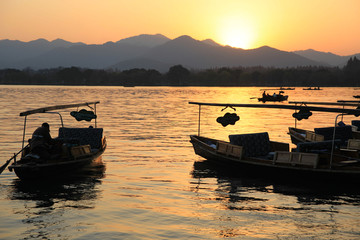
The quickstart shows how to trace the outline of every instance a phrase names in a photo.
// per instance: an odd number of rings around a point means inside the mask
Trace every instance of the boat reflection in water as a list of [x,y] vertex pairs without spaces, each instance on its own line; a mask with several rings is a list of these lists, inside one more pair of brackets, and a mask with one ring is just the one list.
[[[302,179],[299,181],[292,179],[284,182],[282,178],[269,178],[262,176],[257,176],[252,172],[240,171],[236,171],[232,168],[216,164],[208,160],[194,162],[194,169],[191,173],[193,177],[198,179],[207,178],[216,178],[218,182],[222,183],[227,182],[232,188],[233,193],[242,188],[252,188],[258,191],[269,191],[269,186],[274,193],[279,193],[285,195],[296,196],[300,202],[309,203],[320,203],[322,198],[324,202],[341,200],[342,201],[348,201],[348,203],[356,205],[360,204],[360,191],[357,185],[350,184],[346,186],[332,185],[325,182],[320,182],[306,181],[306,179]],[[342,198],[346,196],[350,198]],[[351,197],[356,198],[351,200]]]
[[43,239],[70,239],[75,236],[70,236],[71,232],[69,229],[77,228],[86,217],[82,215],[81,210],[94,208],[101,193],[98,186],[101,185],[106,167],[100,158],[97,162],[94,162],[75,177],[70,178],[64,181],[64,179],[51,181],[47,179],[46,181],[23,181],[19,179],[14,179],[11,190],[8,194],[8,198],[12,200],[18,200],[22,201],[24,206],[14,210],[15,215],[18,213],[20,217],[27,216],[21,221],[26,226],[18,227],[19,235],[24,237],[24,239],[30,238]]
[[[219,226],[217,234],[221,237],[249,237],[270,239],[275,236],[288,238],[288,229],[298,229],[294,232],[305,232],[308,239],[324,234],[331,239],[333,233],[347,232],[356,235],[357,230],[347,224],[349,214],[357,209],[360,203],[360,192],[358,186],[344,186],[330,185],[325,182],[286,181],[282,179],[270,178],[254,174],[254,172],[238,171],[231,167],[217,164],[208,160],[194,162],[194,167],[191,174],[196,181],[192,190],[198,194],[202,206],[205,210],[212,206],[213,211],[207,214],[214,214],[213,219],[221,219],[226,222],[232,222],[231,227]],[[313,229],[314,233],[308,232],[309,228]],[[300,237],[293,235],[294,239]]]

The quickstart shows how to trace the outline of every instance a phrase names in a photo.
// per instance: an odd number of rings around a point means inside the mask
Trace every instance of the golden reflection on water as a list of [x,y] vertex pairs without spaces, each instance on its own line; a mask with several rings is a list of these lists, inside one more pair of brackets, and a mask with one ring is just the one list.
[[[40,206],[36,194],[29,194],[28,199],[16,198],[16,202],[2,196],[19,196],[23,191],[14,184],[15,174],[7,172],[0,175],[0,212],[4,220],[0,227],[6,237],[25,238],[37,232],[36,223],[29,221],[25,224],[17,220],[35,219],[39,222],[52,218],[52,222],[60,222],[62,228],[41,228],[45,236],[70,237],[84,239],[116,238],[141,239],[217,239],[221,237],[253,239],[295,238],[299,237],[332,239],[347,235],[349,239],[359,237],[359,214],[357,210],[360,200],[360,196],[357,190],[346,192],[300,186],[295,186],[230,174],[204,162],[202,158],[195,155],[189,140],[189,134],[197,134],[198,106],[188,104],[189,101],[227,103],[260,103],[254,97],[261,96],[260,88],[219,88],[195,87],[173,88],[168,87],[150,88],[95,87],[17,86],[6,86],[0,89],[0,118],[1,126],[0,143],[7,148],[0,148],[0,156],[11,156],[21,146],[23,119],[17,115],[22,111],[44,106],[98,100],[102,101],[97,110],[99,126],[103,127],[107,137],[108,147],[103,156],[107,171],[95,182],[75,183],[70,187],[76,192],[77,188],[83,196],[75,199],[60,188],[59,195],[51,195],[52,213],[44,206]],[[293,111],[287,110],[238,108],[221,111],[222,107],[201,107],[201,135],[227,140],[229,134],[269,131],[270,138],[277,141],[291,142],[287,133],[287,128],[294,125]],[[291,101],[335,101],[340,98],[350,99],[357,93],[353,88],[326,88],[322,91],[305,91],[298,88],[294,91],[285,91]],[[298,127],[308,129],[334,124],[336,114],[314,113],[309,119],[298,122]],[[222,116],[227,112],[236,112],[241,118],[234,126],[223,127],[215,121],[217,117]],[[47,120],[47,115],[31,118],[27,138],[42,121]],[[52,134],[56,136],[57,118],[51,118]],[[69,124],[72,119],[69,115],[64,115],[64,123]],[[344,122],[348,123],[354,118],[346,117]],[[75,122],[75,126],[82,126],[83,122]],[[80,187],[88,187],[88,191]],[[31,211],[24,211],[26,207]]]
[[[228,134],[235,134],[261,132],[269,132],[270,138],[276,141],[290,142],[289,136],[287,135],[288,127],[295,127],[295,120],[292,116],[294,110],[258,108],[235,108],[236,110],[229,108],[206,106],[201,106],[201,135],[229,141],[228,140]],[[349,88],[330,88],[325,91],[305,91],[300,88],[296,88],[296,90],[285,91],[285,95],[289,95],[289,101],[307,101],[330,102],[335,102],[340,99],[353,100],[352,96],[356,90]],[[243,89],[233,88],[228,91],[226,95],[218,94],[204,102],[219,103],[240,103],[263,104],[256,99],[250,99],[256,97],[260,97],[261,93],[258,88],[247,88]],[[317,127],[322,127],[333,126],[335,122],[336,113],[313,112],[313,115],[307,120],[296,121],[296,126],[302,128],[310,130]],[[223,116],[226,112],[239,114],[240,120],[234,125],[230,125],[223,127],[216,122],[217,117]],[[357,119],[353,116],[345,116],[337,121],[342,119],[345,123],[350,124],[352,120]],[[198,112],[198,106],[193,104],[193,109]],[[275,103],[267,103],[269,104],[287,104],[287,102]],[[327,106],[330,107],[337,107],[335,106]]]

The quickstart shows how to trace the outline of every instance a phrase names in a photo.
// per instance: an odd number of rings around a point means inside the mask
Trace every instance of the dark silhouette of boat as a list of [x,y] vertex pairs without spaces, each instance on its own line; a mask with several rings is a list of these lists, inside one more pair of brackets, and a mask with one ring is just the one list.
[[309,87],[307,88],[303,88],[303,90],[324,90],[319,87],[315,87],[311,88],[313,87]]
[[[349,139],[360,139],[360,131],[358,131],[358,126],[360,126],[359,120],[352,120],[351,125],[347,125],[341,121],[335,125],[327,127],[321,127],[310,130],[301,129],[296,127],[296,120],[295,123],[295,127],[289,127],[289,131],[288,134],[290,135],[292,143],[295,144],[310,142],[319,142],[331,140],[334,136],[336,139],[341,140],[341,145],[346,145]],[[309,102],[303,101],[295,102],[293,101],[288,104],[298,104],[306,106],[311,105],[334,105],[340,107],[358,107],[359,103],[345,101],[331,102]]]
[[258,98],[258,101],[265,103],[266,102],[279,102],[286,101],[288,99],[288,95],[282,95],[283,91],[279,91],[279,93],[278,94],[274,93],[273,95],[266,94],[266,92],[264,91],[261,98]]
[[[344,180],[349,181],[360,182],[360,156],[348,155],[348,151],[343,151],[330,142],[327,147],[331,146],[329,151],[323,151],[317,147],[323,148],[323,143],[309,143],[313,146],[300,147],[290,150],[289,144],[270,140],[269,133],[265,132],[229,135],[229,141],[224,141],[206,137],[200,135],[200,127],[197,135],[191,135],[190,140],[196,154],[210,161],[231,166],[234,170],[237,168],[243,171],[253,172],[261,176],[263,175],[276,177],[281,176],[287,178],[304,179],[304,178],[320,180],[333,180],[340,182]],[[285,105],[239,104],[231,104],[209,103],[190,102],[190,104],[195,104],[201,106],[210,106],[258,108],[266,108],[289,109],[299,110],[304,109],[304,106]],[[360,110],[335,108],[311,107],[306,107],[309,111],[334,112],[342,114],[360,115]]]
[[[20,151],[22,157],[18,161],[14,157],[14,161],[9,167],[9,171],[14,171],[21,180],[50,179],[68,178],[77,174],[81,174],[81,171],[89,171],[88,167],[93,163],[101,160],[101,156],[106,148],[106,140],[103,134],[103,128],[97,128],[96,117],[96,105],[101,102],[93,102],[76,104],[52,106],[28,111],[20,113],[20,116],[24,116],[25,120],[23,134],[23,147]],[[25,133],[27,120],[27,116],[34,114],[55,113],[51,111],[62,109],[77,108],[83,106],[89,107],[95,111],[93,118],[95,119],[95,127],[77,128],[72,128],[64,127],[62,118],[60,112],[55,112],[60,115],[61,126],[58,130],[58,136],[54,139],[56,143],[49,149],[43,149],[48,153],[46,158],[39,154],[35,154],[30,151],[29,145],[25,146]],[[84,120],[89,121],[88,116]],[[78,121],[80,116],[76,116]],[[82,116],[84,111],[82,111]]]

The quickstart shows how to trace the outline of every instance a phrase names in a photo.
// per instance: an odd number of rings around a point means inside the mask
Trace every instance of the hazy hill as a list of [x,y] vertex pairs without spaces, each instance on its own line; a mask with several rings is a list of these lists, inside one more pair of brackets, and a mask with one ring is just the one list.
[[214,46],[222,47],[220,46],[223,46],[217,43],[211,39],[207,39],[205,40],[204,40],[201,42]]
[[138,68],[150,69],[154,69],[162,73],[168,72],[169,68],[173,66],[173,64],[163,62],[147,58],[133,58],[135,59],[126,60],[119,62],[116,64],[109,67],[111,69],[117,70],[120,71]]
[[328,52],[322,52],[316,51],[312,49],[307,49],[309,50],[294,51],[294,53],[307,58],[310,59],[320,62],[329,64],[333,66],[340,66],[340,67],[344,66],[351,56],[341,56]]
[[38,56],[32,58],[17,62],[16,68],[21,68],[30,67],[34,69],[64,67],[69,67],[73,66],[87,68],[102,69],[114,64],[115,62],[122,61],[129,58],[133,58],[138,56],[149,49],[148,47],[135,46],[124,43],[113,43],[109,42],[102,45],[92,45],[72,46],[68,48],[55,48]]
[[[182,36],[153,48],[140,57],[160,62],[175,65],[180,64],[188,68],[195,69],[202,69],[220,67],[254,66],[277,67],[290,67],[316,65],[320,65],[319,63],[305,58],[296,54],[275,49],[268,47],[263,47],[250,50],[246,50],[213,44],[209,44],[209,41],[199,41],[187,36]],[[125,69],[122,65],[124,62],[115,65],[116,68],[121,69]]]
[[0,69],[5,68],[14,68],[21,69],[29,67],[34,69],[49,68],[77,66],[78,67],[101,69],[106,68],[120,61],[128,60],[143,54],[151,48],[170,40],[162,35],[159,34],[155,35],[142,35],[121,40],[115,43],[111,41],[101,45],[88,45],[81,43],[72,43],[59,39],[50,42],[46,40],[42,39],[26,43],[18,41],[4,40],[0,40]]
[[39,56],[56,48],[67,48],[73,46],[80,46],[86,44],[80,43],[73,43],[59,39],[50,42],[44,39],[40,39],[28,42],[24,42],[15,40],[9,40],[0,40],[0,68],[11,67],[18,68],[17,64],[21,61]]
[[277,67],[316,66],[343,66],[351,56],[339,56],[334,54],[318,52],[313,50],[290,52],[283,51],[266,46],[248,50],[223,46],[210,39],[199,41],[187,36],[182,36],[172,40],[160,34],[152,35],[143,34],[138,36],[122,39],[116,42],[108,42],[104,44],[92,45],[81,43],[73,43],[58,39],[51,42],[43,39],[27,42],[12,40],[0,40],[0,69],[9,68],[23,69],[29,67],[35,69],[65,67],[75,66],[85,68],[103,69],[112,68],[122,70],[137,68],[156,69],[164,73],[171,66],[180,64],[190,69],[200,69],[221,67],[254,66]]
[[149,47],[151,48],[165,43],[171,39],[168,38],[163,35],[159,34],[153,35],[145,34],[141,34],[143,35],[140,35],[123,39],[117,42],[118,43],[125,43],[131,45],[143,47]]

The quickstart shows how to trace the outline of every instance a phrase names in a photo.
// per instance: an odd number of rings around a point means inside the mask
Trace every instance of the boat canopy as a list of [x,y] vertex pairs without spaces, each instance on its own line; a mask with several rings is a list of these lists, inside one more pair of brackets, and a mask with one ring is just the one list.
[[351,102],[347,101],[340,100],[336,102],[316,102],[298,101],[289,101],[289,104],[296,104],[309,105],[307,104],[314,105],[326,105],[341,106],[345,107],[346,106],[352,107],[356,107],[360,106],[360,102],[358,101]]
[[97,102],[90,102],[75,104],[62,105],[58,105],[46,107],[36,109],[27,111],[26,112],[22,112],[21,111],[20,116],[27,116],[33,114],[40,113],[44,113],[50,111],[62,109],[72,108],[74,107],[87,106],[91,107],[89,106],[93,104],[95,105],[101,102],[99,101],[95,101]]
[[308,110],[311,111],[328,112],[339,113],[357,116],[360,116],[360,109],[355,109],[333,108],[326,107],[306,106],[302,105],[276,104],[247,104],[225,103],[213,103],[193,102],[189,102],[189,104],[193,104],[201,106],[217,106],[228,107],[257,108],[272,108],[279,109],[300,110],[304,111]]
[[[22,148],[24,148],[25,138],[26,127],[27,117],[29,115],[41,113],[55,113],[50,111],[56,110],[72,108],[77,107],[86,106],[90,108],[92,108],[91,105],[95,106],[94,107],[95,112],[93,117],[91,117],[91,119],[95,119],[95,129],[97,126],[96,117],[96,104],[100,103],[100,101],[96,101],[94,102],[89,102],[73,104],[61,105],[50,106],[36,109],[31,110],[23,112],[20,113],[20,116],[24,116],[25,117],[24,122],[23,138],[22,143]],[[58,114],[59,114],[61,122],[62,127],[64,127],[63,120],[61,114],[57,112],[54,112]]]

